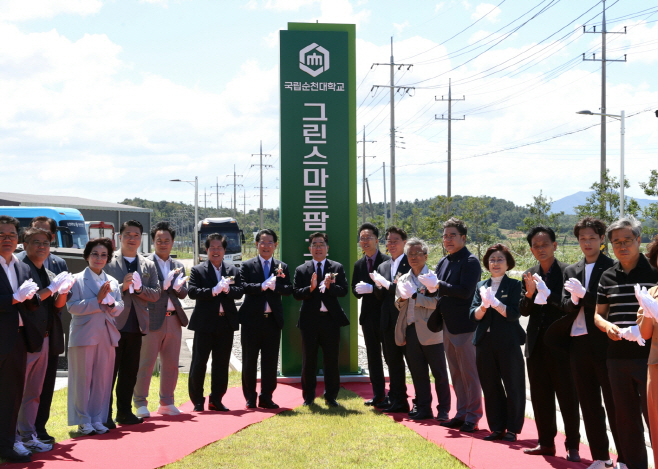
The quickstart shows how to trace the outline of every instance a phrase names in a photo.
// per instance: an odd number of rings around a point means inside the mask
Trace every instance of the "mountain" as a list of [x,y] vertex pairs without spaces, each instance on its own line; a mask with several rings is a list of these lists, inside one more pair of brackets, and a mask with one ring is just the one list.
[[[565,214],[575,214],[574,206],[586,204],[586,200],[592,193],[592,191],[580,191],[552,202],[552,212],[557,212],[564,211]],[[652,203],[658,202],[656,199],[641,199],[637,198],[636,200],[642,208],[643,208]]]

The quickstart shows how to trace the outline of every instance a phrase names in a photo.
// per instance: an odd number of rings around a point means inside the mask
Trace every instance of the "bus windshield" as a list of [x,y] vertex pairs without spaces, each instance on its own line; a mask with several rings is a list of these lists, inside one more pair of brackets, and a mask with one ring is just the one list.
[[207,236],[212,233],[219,233],[226,237],[227,241],[227,245],[226,252],[228,254],[241,253],[241,247],[240,236],[239,232],[235,231],[228,232],[224,232],[220,229],[209,229],[208,231],[199,233],[199,240],[200,248],[199,252],[206,255],[205,243]]
[[84,249],[88,241],[88,235],[85,228],[85,224],[83,220],[63,220],[59,222],[59,226],[65,227],[69,229],[71,233],[73,241],[72,248]]

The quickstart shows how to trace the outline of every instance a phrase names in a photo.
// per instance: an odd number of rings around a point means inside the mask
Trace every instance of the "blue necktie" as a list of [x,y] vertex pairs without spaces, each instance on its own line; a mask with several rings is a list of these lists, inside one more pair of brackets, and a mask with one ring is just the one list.
[[270,274],[269,260],[265,260],[263,267],[264,272],[264,276],[266,280],[269,278]]

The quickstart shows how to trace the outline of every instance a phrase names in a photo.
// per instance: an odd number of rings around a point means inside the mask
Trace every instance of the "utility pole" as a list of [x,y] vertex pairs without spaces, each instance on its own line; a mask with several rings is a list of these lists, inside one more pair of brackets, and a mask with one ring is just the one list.
[[[237,177],[244,177],[241,175],[237,175],[235,169],[235,164],[234,167],[234,171],[233,176],[234,180],[233,184],[234,188],[233,203],[233,208],[234,216],[237,220],[237,186],[243,187],[243,185],[241,184],[237,184]],[[232,175],[227,175],[228,178]]]
[[394,67],[397,66],[399,71],[403,67],[407,67],[408,71],[414,64],[397,64],[394,62],[393,47],[393,39],[391,36],[391,50],[390,63],[375,63],[371,66],[371,70],[376,65],[390,65],[390,85],[374,85],[371,90],[382,87],[390,89],[390,121],[391,125],[390,132],[390,157],[391,161],[390,165],[391,171],[391,220],[395,221],[396,202],[395,185],[395,125],[394,102],[395,89],[399,92],[403,91],[409,93],[409,90],[415,89],[414,87],[394,86]]
[[250,204],[246,204],[246,189],[243,189],[243,226],[246,226],[246,205],[252,205]]
[[250,156],[255,156],[260,155],[260,165],[251,165],[251,167],[256,166],[260,166],[260,197],[259,220],[259,230],[263,228],[264,223],[263,218],[263,168],[273,168],[273,165],[263,165],[263,157],[271,157],[271,154],[263,154],[262,149],[262,139],[260,142],[260,154],[253,154]]
[[363,140],[356,142],[359,143],[363,143],[363,156],[358,156],[363,158],[363,173],[362,177],[363,193],[363,208],[362,223],[365,223],[366,219],[366,201],[365,197],[366,193],[366,186],[365,188],[366,180],[366,158],[371,157],[369,158],[374,158],[377,156],[366,156],[365,147],[365,143],[374,143],[377,141],[367,141],[365,134],[365,124],[363,127]]
[[225,186],[219,186],[218,181],[218,176],[216,179],[216,184],[214,187],[216,191],[216,199],[217,215],[219,218],[220,214],[220,210],[219,195],[224,195],[224,193],[219,193],[219,188]]
[[383,178],[384,198],[384,212],[385,232],[388,228],[387,223],[387,212],[386,191],[386,182],[385,167],[385,163],[382,163],[383,173]]
[[369,178],[365,178],[365,184],[367,187],[368,196],[371,218],[374,218],[374,214],[373,210],[371,197],[368,179]]
[[449,79],[449,90],[448,99],[444,99],[443,95],[439,100],[435,95],[435,101],[448,101],[448,119],[444,118],[442,114],[440,118],[435,115],[435,120],[448,120],[448,158],[447,181],[447,197],[451,197],[451,122],[454,120],[465,120],[465,116],[462,118],[452,118],[451,107],[452,101],[465,101],[465,96],[460,99],[451,97],[451,79]]
[[[594,53],[591,59],[586,59],[583,52],[583,61],[596,61],[601,62],[602,66],[601,105],[601,147],[600,149],[601,167],[600,183],[603,188],[606,173],[606,110],[606,62],[626,62],[626,54],[624,54],[624,59],[606,59],[606,34],[626,34],[626,27],[624,27],[624,32],[608,32],[606,26],[606,13],[605,0],[602,0],[603,9],[602,22],[602,29],[600,33],[602,37],[602,58],[597,60]],[[596,26],[593,26],[592,31],[587,31],[585,25],[583,25],[583,33],[597,33]]]

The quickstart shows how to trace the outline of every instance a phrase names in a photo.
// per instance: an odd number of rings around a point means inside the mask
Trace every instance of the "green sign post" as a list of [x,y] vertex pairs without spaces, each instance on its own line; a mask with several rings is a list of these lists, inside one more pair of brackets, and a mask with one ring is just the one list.
[[[342,24],[288,23],[288,30],[280,32],[280,198],[281,256],[290,267],[291,276],[296,267],[311,259],[308,237],[312,232],[327,232],[329,240],[329,258],[339,262],[344,266],[349,282],[353,265],[357,258],[356,230],[357,212],[356,187],[356,112],[355,25]],[[302,361],[300,330],[296,326],[299,315],[300,302],[288,296],[283,302],[285,323],[282,336],[282,375],[287,376],[300,376]],[[358,374],[358,315],[356,298],[350,293],[339,301],[350,319],[350,326],[342,328],[339,359],[341,374]]]

